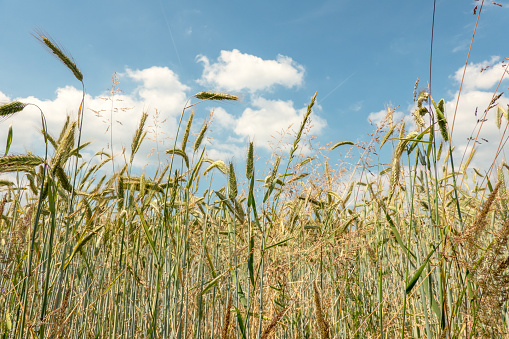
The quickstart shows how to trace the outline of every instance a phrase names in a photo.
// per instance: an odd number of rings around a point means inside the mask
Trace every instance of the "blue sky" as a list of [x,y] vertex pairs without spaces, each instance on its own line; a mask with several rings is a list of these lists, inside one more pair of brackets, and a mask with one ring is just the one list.
[[[314,147],[344,140],[363,141],[373,129],[367,119],[378,120],[387,107],[399,106],[398,116],[409,115],[413,107],[412,94],[416,77],[421,78],[420,88],[426,87],[429,77],[430,38],[433,6],[432,1],[260,1],[255,2],[199,1],[102,1],[72,2],[11,1],[0,1],[0,12],[4,14],[0,27],[0,101],[5,102],[16,99],[41,104],[56,135],[67,114],[76,115],[80,85],[69,71],[44,49],[31,34],[36,29],[46,32],[70,53],[83,73],[87,94],[85,140],[95,140],[97,148],[108,147],[107,120],[111,103],[100,98],[107,96],[113,72],[118,72],[122,94],[118,94],[114,119],[123,122],[114,124],[114,140],[128,149],[141,112],[146,111],[153,117],[157,108],[161,119],[168,119],[159,129],[171,138],[174,133],[176,121],[186,98],[202,90],[217,90],[240,95],[240,102],[221,104],[204,103],[196,107],[195,134],[213,109],[215,113],[210,135],[214,140],[207,146],[210,157],[228,160],[242,158],[249,140],[254,140],[260,154],[270,151],[267,141],[291,124],[297,125],[314,91],[318,93],[311,134],[316,136]],[[501,73],[501,62],[509,53],[507,21],[509,2],[500,0],[501,7],[486,1],[478,26],[457,119],[457,146],[461,150],[475,125],[475,106],[481,111],[488,105]],[[435,32],[433,49],[432,90],[436,99],[444,98],[451,115],[477,16],[472,13],[479,1],[439,1],[436,5]],[[12,118],[15,144],[29,150],[36,149],[40,143],[36,114],[28,112],[25,116]],[[494,126],[486,129],[489,136],[499,132]],[[90,110],[104,110],[101,119]],[[480,73],[480,68],[492,65],[488,72]],[[147,162],[143,156],[136,165],[142,166]],[[146,144],[143,152],[148,153],[153,146]],[[0,131],[0,141],[5,139],[5,131]],[[161,149],[171,148],[167,140]],[[500,91],[508,90],[505,80]],[[479,165],[486,160],[476,156]],[[500,102],[508,103],[504,96]]]

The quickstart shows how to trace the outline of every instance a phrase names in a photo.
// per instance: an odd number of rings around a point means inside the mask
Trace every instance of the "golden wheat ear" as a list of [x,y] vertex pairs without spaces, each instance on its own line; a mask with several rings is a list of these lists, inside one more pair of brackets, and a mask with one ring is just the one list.
[[35,38],[45,45],[46,48],[48,49],[73,73],[77,80],[81,82],[83,81],[83,75],[76,65],[72,58],[66,55],[54,40],[49,37],[45,34],[41,32],[36,31],[34,35]]

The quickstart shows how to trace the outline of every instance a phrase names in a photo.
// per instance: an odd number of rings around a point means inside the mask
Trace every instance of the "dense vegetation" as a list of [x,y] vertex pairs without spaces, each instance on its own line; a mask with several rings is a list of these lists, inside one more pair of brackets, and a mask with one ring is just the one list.
[[[0,226],[1,256],[0,332],[4,338],[97,337],[219,338],[444,337],[499,337],[508,333],[509,255],[507,245],[509,234],[508,196],[504,176],[509,168],[505,163],[485,174],[468,166],[473,154],[462,164],[454,164],[443,100],[435,102],[426,89],[415,95],[415,129],[407,131],[403,122],[394,122],[391,109],[364,148],[362,160],[348,172],[331,169],[324,158],[304,156],[300,147],[307,130],[316,96],[312,100],[291,145],[269,159],[271,170],[261,174],[254,169],[257,163],[252,142],[246,148],[246,164],[244,168],[206,157],[203,142],[208,126],[206,122],[194,140],[190,132],[194,114],[188,109],[204,100],[237,100],[236,96],[202,91],[191,98],[182,112],[174,145],[154,175],[136,174],[131,165],[145,137],[145,112],[132,139],[130,160],[110,171],[114,155],[101,151],[89,162],[80,157],[83,149],[93,147],[81,141],[81,130],[86,121],[81,102],[77,121],[67,120],[58,136],[49,134],[41,111],[42,130],[48,150],[43,158],[33,154],[9,155],[13,134],[10,130],[5,156],[0,157],[0,171],[25,179],[17,182],[1,180]],[[50,40],[40,35],[41,41],[72,71],[78,81],[84,80],[79,68]],[[29,103],[13,102],[0,106],[0,116],[20,114]],[[374,163],[379,150],[393,147],[390,165]],[[508,111],[498,106],[498,125],[507,124]],[[358,146],[348,141],[335,144],[330,148]]]

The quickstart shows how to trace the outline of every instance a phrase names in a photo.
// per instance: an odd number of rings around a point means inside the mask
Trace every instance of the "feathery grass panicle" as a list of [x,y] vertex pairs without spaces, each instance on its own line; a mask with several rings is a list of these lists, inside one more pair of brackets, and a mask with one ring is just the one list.
[[134,156],[137,152],[143,140],[147,133],[143,131],[148,114],[145,112],[143,112],[138,127],[135,132],[132,142],[131,147],[131,152],[130,163],[134,162],[133,161]]
[[476,257],[475,253],[477,252],[476,247],[479,238],[482,231],[486,229],[487,223],[487,217],[490,210],[493,202],[502,183],[503,182],[499,181],[494,188],[478,213],[473,223],[468,227],[464,231],[461,238],[467,242],[467,248],[474,258]]
[[194,116],[194,111],[192,111],[187,122],[185,132],[182,141],[182,143],[181,148],[184,152],[187,145],[188,138],[190,133],[190,131]]
[[37,35],[35,37],[45,45],[64,65],[73,73],[77,80],[81,82],[83,81],[83,75],[76,65],[72,59],[65,54],[56,42],[52,41],[52,39],[45,36],[40,33],[36,33]]
[[313,281],[314,292],[314,296],[315,310],[317,320],[319,329],[320,329],[321,338],[324,339],[329,339],[329,325],[325,319],[323,315],[322,307],[321,304],[320,297],[316,283],[316,281]]
[[5,118],[23,110],[28,104],[17,101],[13,101],[15,102],[8,103],[0,106],[0,118]]
[[195,95],[196,98],[202,100],[238,100],[238,96],[217,92],[203,91],[196,94]]

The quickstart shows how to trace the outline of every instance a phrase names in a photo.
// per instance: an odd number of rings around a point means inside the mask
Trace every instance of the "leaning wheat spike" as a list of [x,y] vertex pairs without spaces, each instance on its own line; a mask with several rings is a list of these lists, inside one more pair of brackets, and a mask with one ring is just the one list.
[[231,200],[234,201],[237,196],[238,192],[237,191],[237,186],[234,169],[233,163],[230,162],[229,168],[228,179],[228,195]]
[[72,71],[74,75],[80,82],[83,81],[83,75],[74,62],[66,55],[62,51],[56,43],[45,36],[39,34],[36,38],[42,42],[46,47],[66,65],[68,69]]
[[391,173],[389,189],[388,197],[391,198],[395,192],[395,190],[399,181],[400,169],[400,160],[394,157],[391,166]]
[[232,304],[232,298],[231,294],[229,294],[228,303],[225,310],[223,320],[223,324],[221,334],[221,338],[223,339],[227,339],[228,337],[229,328],[230,322],[230,312]]
[[470,153],[470,154],[466,161],[463,165],[463,171],[466,171],[470,163],[473,158],[476,151],[475,147]]
[[208,125],[206,121],[200,131],[198,136],[196,140],[195,139],[194,148],[195,153],[196,151],[200,146],[202,142],[206,131],[208,127]]
[[143,133],[144,126],[148,115],[146,112],[143,112],[137,129],[134,134],[131,147],[132,147],[131,152],[130,163],[132,163],[134,156],[138,150],[146,134],[147,133]]
[[27,174],[27,178],[29,181],[29,186],[33,193],[36,195],[38,194],[38,189],[35,184],[34,176],[31,174]]
[[281,311],[273,318],[271,322],[267,327],[260,338],[263,339],[267,339],[269,336],[275,329],[279,321],[283,316],[289,308],[289,306],[288,306]]
[[393,197],[392,196],[399,181],[400,169],[400,160],[402,156],[403,152],[411,139],[415,138],[418,134],[415,130],[403,138],[404,128],[404,123],[401,128],[399,141],[396,148],[392,161],[391,168],[391,177],[389,189],[389,197]]
[[329,337],[329,326],[325,319],[324,319],[321,305],[319,293],[317,288],[316,281],[314,281],[314,286],[313,284],[314,290],[314,295],[315,309],[316,317],[318,322],[318,326],[320,330],[321,336],[322,339],[328,339]]
[[185,132],[182,141],[182,142],[181,148],[184,152],[186,147],[190,131],[190,130],[194,116],[194,111],[192,111],[187,122]]
[[331,150],[331,151],[340,146],[345,145],[353,145],[355,144],[351,141],[342,141],[337,143],[333,146],[328,149]]
[[58,147],[52,160],[52,166],[60,165],[66,161],[69,156],[74,144],[75,131],[77,124],[75,121],[68,125],[67,129]]
[[251,179],[253,177],[254,173],[254,154],[253,156],[254,151],[253,142],[250,142],[249,144],[247,158],[246,175],[247,179]]
[[61,185],[66,191],[71,192],[72,192],[72,186],[69,181],[65,172],[61,166],[59,165],[57,165],[53,170],[54,173],[57,178],[58,178]]
[[443,140],[441,140],[439,145],[439,149],[438,149],[436,157],[437,157],[437,163],[440,160],[443,147]]
[[10,103],[6,104],[0,106],[0,117],[6,117],[21,111],[25,108],[28,104],[17,101],[15,101]]
[[234,95],[221,93],[215,92],[203,91],[198,93],[194,96],[198,99],[205,100],[238,100],[238,97]]
[[122,176],[119,176],[117,190],[118,188],[117,195],[117,207],[119,211],[122,210],[124,201],[124,181]]
[[43,163],[43,159],[37,156],[30,154],[25,155],[16,155],[0,157],[0,172],[31,171],[37,166]]

